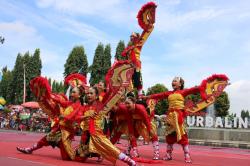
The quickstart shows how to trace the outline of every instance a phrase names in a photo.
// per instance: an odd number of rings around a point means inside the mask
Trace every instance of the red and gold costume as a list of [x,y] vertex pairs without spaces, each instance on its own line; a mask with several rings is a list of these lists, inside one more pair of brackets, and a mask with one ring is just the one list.
[[[176,142],[180,143],[180,144],[184,145],[188,144],[188,140],[184,124],[185,116],[186,116],[184,108],[185,108],[184,101],[185,103],[185,98],[186,96],[191,94],[198,93],[199,91],[199,87],[196,87],[188,89],[174,91],[170,91],[152,95],[149,96],[150,99],[156,99],[158,100],[167,98],[168,99],[169,107],[167,113],[167,117],[166,121],[168,125],[167,124],[166,133],[166,139],[167,143],[172,144]],[[177,134],[172,134],[175,133]]]
[[115,110],[115,118],[114,116],[115,125],[113,126],[116,126],[114,136],[111,140],[114,143],[119,139],[122,134],[125,134],[129,136],[132,146],[132,147],[136,147],[137,146],[136,142],[136,138],[140,135],[142,135],[148,138],[148,133],[150,132],[151,128],[150,121],[144,106],[139,104],[135,104],[135,109],[133,110],[128,110],[124,104],[119,104],[119,105],[116,112]]
[[135,71],[134,69],[133,82],[134,86],[140,91],[142,88],[141,66],[141,62],[140,57],[141,50],[144,44],[153,30],[155,21],[155,13],[156,5],[154,2],[150,2],[146,4],[145,4],[138,13],[137,18],[138,18],[138,22],[143,31],[141,35],[139,34],[133,33],[131,36],[131,45],[124,49],[123,53],[122,51],[122,56],[128,56],[128,58],[132,63],[134,65]]
[[[121,153],[119,149],[114,146],[107,137],[103,134],[102,125],[103,115],[101,111],[103,107],[102,103],[98,101],[97,101],[93,103],[94,104],[84,106],[84,109],[82,114],[84,118],[83,119],[80,125],[82,129],[83,133],[81,139],[81,144],[79,150],[80,155],[81,157],[85,157],[89,154],[99,154],[105,158],[106,159],[115,164],[117,159],[118,159],[119,154]],[[97,113],[97,115],[92,118],[88,116],[93,112]]]
[[150,119],[144,106],[140,104],[135,104],[135,108],[132,110],[127,109],[125,105],[124,104],[120,104],[114,114],[115,114],[113,121],[116,123],[114,125],[115,127],[112,139],[111,137],[111,141],[112,143],[116,143],[120,138],[122,134],[123,134],[127,135],[130,143],[130,145],[128,148],[128,152],[126,153],[130,153],[131,147],[134,153],[133,157],[138,157],[139,155],[137,151],[137,141],[136,141],[139,136],[141,136],[147,141],[151,140],[153,144],[154,150],[155,156],[154,154],[154,159],[159,159],[159,148],[157,132],[155,123]]
[[[39,106],[41,107],[43,111],[49,115],[52,120],[53,118],[52,125],[52,130],[36,144],[31,148],[22,149],[24,148],[18,148],[19,151],[26,153],[31,153],[35,150],[41,148],[41,147],[50,145],[54,147],[56,146],[60,148],[61,154],[62,159],[67,160],[75,160],[75,154],[74,150],[71,145],[72,140],[75,134],[75,127],[70,118],[63,118],[67,116],[73,111],[78,112],[80,111],[82,107],[80,101],[74,102],[69,101],[63,94],[55,94],[51,92],[51,87],[50,87],[47,79],[42,77],[36,77],[31,81],[30,85],[32,91],[38,99]],[[68,76],[65,80],[65,84],[69,84],[73,87],[85,83],[86,79],[81,75],[77,74],[73,74]]]
[[[169,91],[161,93],[148,96],[149,99],[154,99],[158,100],[167,98],[169,105],[168,110],[166,113],[166,143],[168,144],[167,149],[167,158],[168,160],[172,159],[171,155],[173,148],[173,143],[177,143],[182,144],[185,155],[185,162],[191,162],[189,154],[188,146],[188,137],[186,132],[184,123],[186,115],[187,115],[187,111],[191,112],[195,112],[199,111],[214,102],[216,97],[221,93],[228,83],[227,84],[228,78],[224,75],[212,75],[212,76],[202,81],[201,85],[192,88],[180,90]],[[196,104],[192,103],[188,105],[185,105],[185,97],[191,94],[195,94],[200,93],[202,100]]]
[[100,102],[105,101],[105,97],[106,93],[105,92],[101,92],[99,95],[99,100]]

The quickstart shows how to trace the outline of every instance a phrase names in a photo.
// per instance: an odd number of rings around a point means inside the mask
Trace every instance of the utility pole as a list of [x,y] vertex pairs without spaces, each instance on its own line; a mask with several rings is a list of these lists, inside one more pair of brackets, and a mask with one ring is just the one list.
[[24,79],[23,77],[24,81],[23,92],[23,103],[25,103],[26,95],[26,73],[25,64],[23,64],[24,72],[23,70],[24,74]]

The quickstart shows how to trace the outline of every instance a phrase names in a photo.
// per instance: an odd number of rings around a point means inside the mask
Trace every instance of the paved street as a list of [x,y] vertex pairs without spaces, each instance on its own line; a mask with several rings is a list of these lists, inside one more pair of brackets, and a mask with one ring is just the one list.
[[[45,147],[36,151],[32,155],[23,154],[17,151],[16,150],[16,146],[21,146],[25,147],[31,145],[41,138],[45,134],[23,132],[0,130],[0,165],[17,166],[51,166],[58,165],[62,166],[71,165],[75,166],[86,165],[93,166],[98,164],[103,165],[112,165],[111,163],[105,160],[101,163],[97,163],[94,159],[90,159],[85,163],[79,163],[71,161],[61,161],[59,149],[54,149],[50,147]],[[150,164],[140,163],[140,165],[155,165],[159,166],[162,165],[179,166],[184,165],[207,166],[249,166],[250,160],[250,150],[239,149],[235,148],[221,148],[202,146],[190,146],[193,163],[191,164],[185,164],[183,160],[183,154],[182,150],[180,146],[176,145],[174,148],[174,160],[170,161],[160,161],[160,163],[154,164]],[[151,144],[149,145],[143,145],[139,141],[139,151],[141,156],[145,159],[151,159],[153,151]],[[160,147],[161,156],[165,155],[166,148],[165,144],[161,142]],[[126,149],[126,141],[123,140],[121,144],[117,146],[122,150]],[[121,166],[125,165],[118,160],[117,165]],[[75,146],[80,138],[76,137],[76,141],[74,141]]]

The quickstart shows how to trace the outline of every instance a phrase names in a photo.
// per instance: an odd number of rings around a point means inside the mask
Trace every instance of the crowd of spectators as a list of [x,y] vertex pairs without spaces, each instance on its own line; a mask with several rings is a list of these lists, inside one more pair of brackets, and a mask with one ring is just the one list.
[[46,132],[48,132],[50,129],[50,121],[47,115],[40,109],[30,109],[26,108],[18,109],[10,107],[9,106],[9,111],[0,111],[0,129],[8,129],[24,131]]

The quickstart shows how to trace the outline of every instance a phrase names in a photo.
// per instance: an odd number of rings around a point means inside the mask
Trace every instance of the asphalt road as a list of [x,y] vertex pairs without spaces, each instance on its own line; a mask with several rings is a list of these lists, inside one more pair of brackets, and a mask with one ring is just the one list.
[[[101,165],[111,166],[113,164],[105,160],[101,163],[97,163],[95,158],[87,160],[86,163],[80,163],[72,161],[65,161],[61,160],[60,155],[59,149],[54,149],[50,147],[45,147],[36,151],[29,155],[20,153],[21,152],[16,151],[16,146],[26,147],[30,146],[40,139],[44,134],[23,132],[0,130],[0,165],[3,166],[53,166],[58,165],[62,166],[71,165],[73,166],[88,165],[90,166]],[[191,152],[191,156],[193,160],[193,164],[185,164],[184,162],[182,149],[179,145],[175,145],[174,149],[173,160],[171,161],[161,161],[156,164],[152,164],[138,163],[141,165],[151,165],[164,166],[168,165],[173,166],[189,165],[202,166],[250,166],[250,150],[239,149],[235,148],[230,148],[212,147],[191,145],[190,148]],[[143,145],[139,141],[139,152],[142,158],[147,159],[151,159],[153,154],[153,150],[152,145]],[[160,152],[162,158],[165,154],[166,148],[166,144],[160,142]],[[125,150],[127,146],[127,142],[124,140],[122,140],[122,144],[117,145],[121,150]],[[79,142],[79,137],[76,137],[74,143],[75,145]],[[126,165],[118,161],[116,165],[121,166]]]

